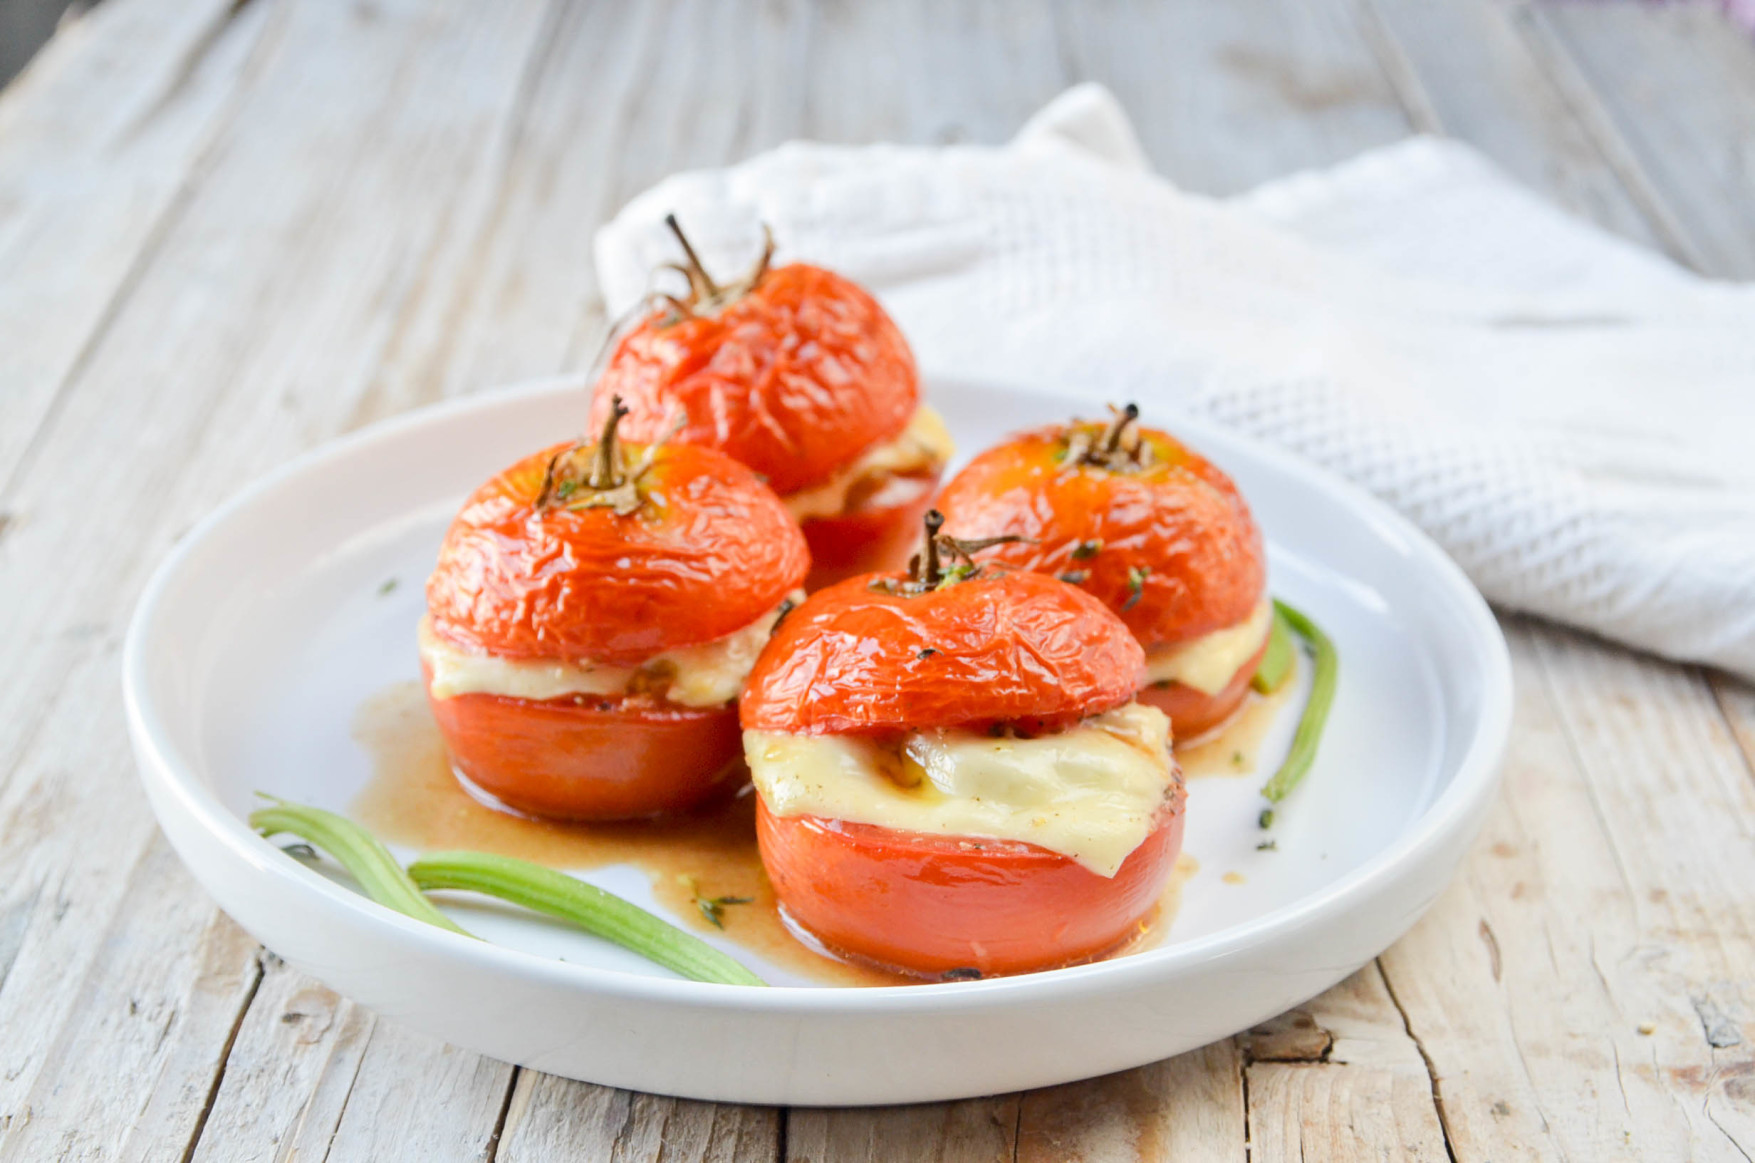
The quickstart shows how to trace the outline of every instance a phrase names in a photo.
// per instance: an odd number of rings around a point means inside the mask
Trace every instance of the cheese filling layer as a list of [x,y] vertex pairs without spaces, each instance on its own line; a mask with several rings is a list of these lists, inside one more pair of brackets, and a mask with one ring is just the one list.
[[[424,616],[418,630],[419,653],[431,672],[430,693],[438,699],[473,693],[485,693],[540,701],[574,695],[621,696],[637,690],[658,693],[669,702],[689,707],[715,707],[737,699],[757,658],[770,637],[784,607],[779,607],[742,629],[712,642],[659,653],[638,667],[613,666],[580,661],[509,659],[463,650],[437,636]],[[804,599],[802,589],[790,599],[795,603]]]
[[1155,648],[1147,653],[1146,683],[1178,682],[1209,695],[1218,694],[1267,640],[1272,624],[1272,602],[1265,595],[1254,611],[1242,622],[1189,641]]
[[889,744],[862,737],[744,732],[745,755],[756,787],[769,811],[778,816],[809,815],[912,832],[1025,841],[1068,857],[1101,876],[1112,878],[1128,855],[1152,833],[1178,774],[1171,754],[1168,719],[1156,709],[1133,702],[1060,733],[1029,739],[990,736],[961,730],[921,730]]
[[822,483],[793,492],[782,499],[795,520],[837,516],[847,511],[851,497],[888,477],[925,475],[937,470],[954,456],[954,444],[941,417],[931,407],[919,406],[905,429],[896,438],[871,447],[859,458]]

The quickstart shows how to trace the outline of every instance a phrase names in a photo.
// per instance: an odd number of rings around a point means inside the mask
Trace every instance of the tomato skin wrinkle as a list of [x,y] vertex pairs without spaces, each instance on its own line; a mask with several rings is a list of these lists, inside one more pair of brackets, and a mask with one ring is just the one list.
[[655,440],[666,434],[679,415],[683,421],[676,440],[714,447],[754,469],[781,495],[823,482],[874,445],[900,435],[919,405],[918,371],[906,339],[877,301],[851,280],[818,267],[797,263],[768,270],[754,289],[714,314],[676,319],[671,309],[661,305],[617,342],[594,394],[591,424],[600,425],[614,395],[630,410],[621,430],[632,440]]
[[707,448],[665,444],[639,485],[647,501],[636,511],[620,515],[610,508],[536,504],[548,464],[564,445],[529,456],[475,490],[448,531],[426,593],[434,633],[460,647],[513,659],[558,659],[634,666],[665,650],[711,641],[741,629],[770,611],[801,583],[810,568],[805,538],[775,495],[747,468]]
[[1051,578],[1031,573],[997,572],[908,597],[872,589],[872,583],[895,574],[851,578],[812,596],[785,620],[758,660],[740,706],[744,729],[796,733],[878,732],[1019,722],[1062,726],[1123,704],[1134,696],[1144,664],[1144,653],[1119,620],[1090,595]]
[[984,550],[979,559],[1048,574],[1082,573],[1076,584],[1116,611],[1145,648],[1184,642],[1236,624],[1251,615],[1266,591],[1265,542],[1246,503],[1227,474],[1167,433],[1150,429],[1139,432],[1153,453],[1146,467],[1120,469],[1064,462],[1067,435],[1083,425],[1058,425],[1027,432],[980,454],[947,484],[937,504],[947,517],[946,531],[960,538],[1012,533],[1028,539]]

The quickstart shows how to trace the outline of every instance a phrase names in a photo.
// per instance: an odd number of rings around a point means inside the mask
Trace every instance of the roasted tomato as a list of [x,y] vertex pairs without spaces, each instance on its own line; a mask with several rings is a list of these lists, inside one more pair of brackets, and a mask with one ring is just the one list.
[[1246,503],[1227,474],[1165,432],[1139,427],[1137,407],[1130,404],[1106,424],[1078,422],[1028,432],[979,455],[947,485],[939,501],[952,533],[1004,532],[1021,538],[989,549],[982,559],[1056,576],[1091,593],[1121,617],[1147,652],[1146,686],[1140,697],[1170,714],[1178,739],[1197,735],[1224,721],[1243,700],[1271,630],[1263,540]]
[[621,445],[619,409],[610,412],[595,443],[559,446],[522,460],[475,491],[449,529],[427,587],[428,615],[420,631],[421,652],[431,706],[459,774],[512,809],[551,818],[608,820],[684,809],[725,788],[741,770],[735,699],[762,645],[809,568],[803,535],[775,496],[748,469],[709,449],[671,444]]
[[920,405],[917,370],[906,340],[879,304],[858,285],[832,272],[800,262],[771,268],[772,240],[752,273],[724,286],[710,277],[672,217],[691,287],[687,297],[664,296],[617,341],[598,384],[593,415],[600,420],[615,395],[630,409],[624,430],[631,439],[655,440],[674,430],[679,441],[716,448],[760,473],[800,520],[817,566],[809,581],[812,588],[854,573],[891,567],[911,539],[950,452],[943,425]]
[[740,707],[745,750],[758,793],[758,839],[762,858],[788,922],[835,954],[912,974],[949,979],[1031,971],[1097,958],[1134,938],[1154,908],[1181,846],[1185,798],[1163,714],[1133,701],[1144,655],[1122,622],[1089,595],[1041,574],[977,568],[970,555],[984,544],[943,537],[931,511],[928,537],[913,571],[851,578],[815,594],[786,619],[759,659]]

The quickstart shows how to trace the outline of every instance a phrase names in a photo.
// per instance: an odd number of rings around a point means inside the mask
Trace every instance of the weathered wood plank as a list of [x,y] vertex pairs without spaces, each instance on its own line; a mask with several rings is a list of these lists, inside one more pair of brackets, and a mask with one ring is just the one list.
[[248,9],[220,0],[135,0],[103,6],[68,25],[0,98],[0,293],[0,352],[6,353],[0,377],[6,403],[0,417],[0,486],[24,461],[32,437],[175,217],[190,180],[253,70],[272,18],[267,4]]
[[[145,1067],[108,1076],[104,1087],[79,1085],[91,1066],[59,1051],[83,1043],[84,1001],[140,977],[171,998],[188,995],[206,970],[175,935],[205,931],[213,906],[184,880],[155,900],[163,944],[122,959],[102,939],[126,921],[144,855],[160,843],[138,789],[112,697],[116,645],[138,586],[173,536],[236,485],[346,423],[383,345],[384,308],[405,297],[455,205],[481,170],[539,29],[540,4],[442,10],[421,3],[356,9],[316,3],[288,9],[276,50],[210,150],[210,168],[39,435],[30,467],[8,496],[23,519],[10,528],[0,563],[0,634],[8,643],[11,681],[0,692],[0,914],[25,916],[0,1002],[0,1116],[13,1115],[0,1155],[104,1127],[111,1136],[149,1105],[156,1077]],[[103,1053],[117,1061],[147,1057],[157,1033],[118,1023]],[[102,521],[92,521],[93,495],[66,483],[93,480],[92,465],[103,464]],[[216,1014],[215,1060],[236,1013]],[[28,1139],[16,1116],[30,1110]]]
[[504,1163],[547,1163],[552,1160],[581,1159],[675,1163],[771,1163],[779,1154],[781,1112],[773,1108],[694,1102],[582,1084],[533,1071],[521,1072],[507,1113],[497,1158]]
[[204,1161],[244,1158],[325,1159],[489,1159],[514,1070],[509,1066],[378,1021],[373,1015],[268,956],[269,967],[226,1060],[225,1071],[193,1159]]
[[1112,1076],[1022,1094],[1017,1141],[1016,1163],[1121,1163],[1125,1161],[1184,1160],[1243,1163],[1247,1156],[1242,1054],[1235,1042],[1227,1040],[1151,1065]]
[[1721,673],[1709,674],[1709,680],[1722,710],[1751,770],[1755,776],[1755,686]]
[[[80,983],[76,1006],[45,1043],[31,1047],[40,1062],[32,1088],[16,1090],[6,1078],[8,1101],[0,1104],[0,1160],[121,1158],[146,1160],[178,1157],[201,1115],[238,1014],[255,987],[258,974],[255,943],[215,910],[182,907],[197,890],[167,844],[159,837],[127,871],[127,886],[119,906],[101,929],[72,935],[93,946],[101,970]],[[72,887],[64,880],[39,884],[25,934],[34,934],[36,926],[73,927],[83,923],[66,896]],[[6,1041],[34,1034],[30,1025],[8,1020]],[[17,981],[31,981],[27,963]],[[7,1066],[17,1059],[8,1045]]]
[[1421,129],[1457,137],[1482,150],[1516,178],[1574,212],[1635,241],[1683,256],[1680,240],[1666,233],[1666,221],[1653,222],[1629,195],[1585,124],[1579,120],[1542,56],[1532,48],[1519,9],[1503,3],[1462,0],[1362,0],[1370,19],[1365,24],[1403,101]]
[[785,1160],[790,1163],[1010,1163],[1017,1155],[1021,1096],[1013,1095],[956,1102],[896,1107],[836,1110],[794,1108],[788,1114]]
[[1755,854],[1745,837],[1754,790],[1697,675],[1554,631],[1513,624],[1511,638],[1520,697],[1504,795],[1465,874],[1435,910],[1382,958],[1391,983],[1436,1071],[1448,1128],[1459,1158],[1563,1158],[1626,1159],[1712,1157],[1749,1143],[1737,1124],[1749,1111],[1750,1045],[1714,1048],[1707,1039],[1700,1008],[1747,1026],[1750,902],[1737,885]]
[[1238,1038],[1250,1060],[1246,1068],[1250,1157],[1254,1161],[1286,1159],[1443,1159],[1447,1140],[1433,1098],[1433,1083],[1420,1049],[1410,1035],[1375,963],[1285,1017]]
[[1594,121],[1599,140],[1623,157],[1624,177],[1667,213],[1687,245],[1689,260],[1709,275],[1747,279],[1755,276],[1755,218],[1747,211],[1755,196],[1755,41],[1712,3],[1585,5],[1544,3],[1531,9],[1530,27],[1555,48],[1566,66],[1555,71],[1563,79],[1573,75],[1572,97]]
[[1362,32],[1357,7],[1348,0],[1301,3],[1261,0],[1221,4],[1105,0],[1095,3],[1065,1],[1057,9],[1069,70],[1078,79],[1098,80],[1110,86],[1133,116],[1143,146],[1159,170],[1181,186],[1204,193],[1229,194],[1304,167],[1330,164],[1407,135],[1411,123]]

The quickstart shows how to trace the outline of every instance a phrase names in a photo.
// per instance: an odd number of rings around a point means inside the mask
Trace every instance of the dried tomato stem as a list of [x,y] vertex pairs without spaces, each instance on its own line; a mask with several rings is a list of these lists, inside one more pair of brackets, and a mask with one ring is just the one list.
[[924,516],[926,542],[922,559],[923,565],[922,576],[919,580],[928,589],[935,587],[941,579],[941,566],[938,536],[945,519],[942,513],[935,509],[931,509]]
[[680,225],[674,213],[666,215],[665,222],[682,247],[687,260],[691,283],[698,278],[710,297],[717,297],[721,290],[709,274]]
[[625,477],[620,444],[617,435],[617,428],[621,419],[630,413],[623,404],[620,395],[612,396],[612,406],[605,419],[600,438],[595,450],[586,482],[588,488],[603,490],[615,488],[624,483]]
[[1105,433],[1102,446],[1104,453],[1112,455],[1119,450],[1121,441],[1128,427],[1139,419],[1139,409],[1137,404],[1130,402],[1118,413]]

